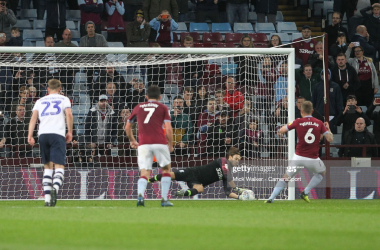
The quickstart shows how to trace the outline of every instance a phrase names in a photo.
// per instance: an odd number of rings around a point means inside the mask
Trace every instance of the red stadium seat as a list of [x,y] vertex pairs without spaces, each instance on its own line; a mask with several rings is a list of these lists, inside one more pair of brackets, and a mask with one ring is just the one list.
[[211,43],[194,43],[194,47],[203,47],[208,48],[213,47]]
[[259,43],[254,43],[254,47],[257,48],[267,48],[268,47],[268,43],[264,43],[263,42]]
[[268,42],[268,39],[265,33],[248,33],[248,37],[249,35],[252,39],[254,43],[257,42]]
[[243,35],[243,33],[226,33],[225,36],[225,42],[227,43],[232,42],[236,43],[240,43],[240,41]]
[[217,42],[216,47],[221,48],[225,47],[226,48],[233,48],[237,46],[232,42],[227,42],[229,43],[218,43]]
[[167,74],[166,79],[167,84],[176,84],[180,86],[184,85],[183,84],[183,79],[182,74],[178,73],[170,73],[172,74]]
[[193,38],[193,42],[196,43],[201,42],[201,39],[199,33],[195,32],[182,32],[180,36],[181,36],[181,43],[183,43],[185,37],[187,36],[191,36]]
[[209,33],[203,33],[203,43],[214,43],[223,42],[223,38],[221,34],[222,33],[217,32],[211,33],[207,32]]
[[173,42],[172,45],[172,47],[183,47],[181,43],[182,42]]
[[177,63],[173,64],[167,64],[166,67],[166,72],[169,73],[182,73],[182,67]]
[[179,37],[177,33],[175,32],[173,32],[173,42],[178,42],[179,41]]

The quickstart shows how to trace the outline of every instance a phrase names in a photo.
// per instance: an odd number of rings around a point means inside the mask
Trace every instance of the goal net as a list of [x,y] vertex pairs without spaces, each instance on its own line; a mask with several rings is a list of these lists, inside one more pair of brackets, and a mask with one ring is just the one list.
[[[0,136],[0,199],[39,199],[43,197],[42,177],[43,173],[37,137],[38,123],[34,136],[38,145],[31,147],[27,142],[28,126],[34,102],[47,94],[47,80],[58,79],[62,82],[62,93],[71,99],[74,118],[74,134],[73,143],[67,144],[67,161],[64,183],[59,194],[58,199],[137,199],[137,180],[139,176],[136,150],[131,149],[124,128],[132,109],[140,102],[145,101],[145,91],[151,85],[158,85],[161,89],[161,102],[169,107],[173,130],[174,151],[172,155],[172,169],[180,169],[204,165],[220,157],[225,157],[228,149],[232,146],[239,148],[242,158],[239,165],[230,170],[237,186],[253,190],[259,199],[267,198],[278,180],[285,173],[288,159],[294,152],[294,134],[290,133],[284,138],[277,138],[277,130],[283,125],[294,119],[294,49],[187,48],[48,48],[9,47],[1,49]],[[199,199],[226,199],[221,181],[205,188]],[[160,183],[148,184],[146,199],[160,199]],[[281,195],[281,199],[294,199],[294,186],[291,182],[289,186]],[[171,191],[186,188],[186,184],[173,181]],[[133,132],[138,140],[138,124],[133,126]],[[159,173],[160,168],[153,168],[153,174]]]

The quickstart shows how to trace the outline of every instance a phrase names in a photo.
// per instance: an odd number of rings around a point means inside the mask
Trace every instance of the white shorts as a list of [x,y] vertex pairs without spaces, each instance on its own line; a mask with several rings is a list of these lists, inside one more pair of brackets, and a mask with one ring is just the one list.
[[294,154],[294,155],[287,169],[286,174],[290,177],[294,177],[300,169],[303,169],[304,167],[308,169],[314,173],[319,173],[317,174],[323,173],[326,169],[326,168],[323,162],[319,157],[315,159],[304,157]]
[[139,169],[152,170],[153,158],[154,155],[160,167],[163,167],[171,163],[171,159],[169,150],[168,145],[158,144],[147,144],[139,146],[138,147],[138,163]]

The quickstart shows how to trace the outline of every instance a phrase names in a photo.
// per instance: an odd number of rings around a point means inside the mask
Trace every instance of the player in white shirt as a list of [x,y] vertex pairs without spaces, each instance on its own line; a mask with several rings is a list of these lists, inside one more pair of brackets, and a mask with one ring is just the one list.
[[[45,206],[55,206],[59,189],[62,185],[64,177],[64,167],[66,164],[66,144],[72,141],[73,122],[73,117],[71,109],[71,101],[66,97],[59,94],[61,87],[61,81],[52,78],[48,83],[48,95],[36,101],[33,111],[32,117],[29,124],[28,143],[33,146],[35,143],[33,136],[33,132],[38,118],[40,122],[38,133],[42,162],[44,165],[45,171],[44,169],[43,183],[45,198]],[[55,166],[55,172],[53,177],[53,166]],[[66,135],[66,123],[68,131]]]

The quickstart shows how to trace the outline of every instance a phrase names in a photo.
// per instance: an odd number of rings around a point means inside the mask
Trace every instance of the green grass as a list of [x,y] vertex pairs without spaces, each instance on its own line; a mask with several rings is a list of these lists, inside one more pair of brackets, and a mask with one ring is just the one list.
[[291,201],[277,201],[272,204],[265,204],[261,201],[246,202],[236,201],[173,201],[175,207],[161,209],[159,201],[148,201],[145,208],[135,208],[135,201],[58,201],[57,207],[43,207],[43,201],[0,201],[0,249],[50,249],[154,249],[189,249],[193,250],[224,249],[232,250],[249,249],[355,249],[380,249],[380,200],[313,200],[308,204],[301,200]]

